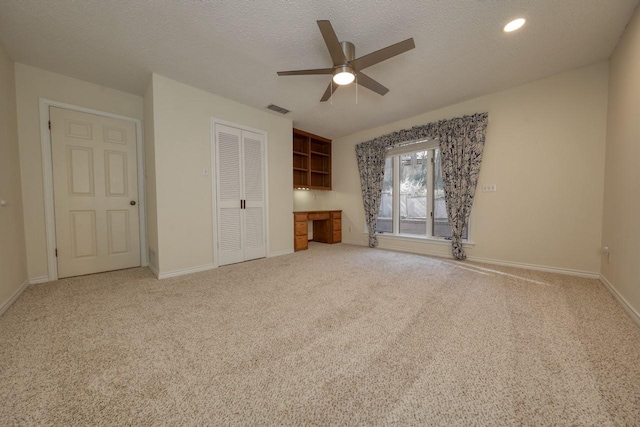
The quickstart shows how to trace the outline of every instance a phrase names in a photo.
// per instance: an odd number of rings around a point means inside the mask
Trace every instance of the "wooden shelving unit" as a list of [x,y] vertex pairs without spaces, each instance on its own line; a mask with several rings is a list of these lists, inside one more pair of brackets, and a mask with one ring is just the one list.
[[325,190],[331,190],[331,140],[320,136],[297,129],[293,129],[293,188],[299,188]]
[[309,147],[308,136],[298,134],[294,128],[293,137],[293,184],[294,188],[305,188],[309,186]]

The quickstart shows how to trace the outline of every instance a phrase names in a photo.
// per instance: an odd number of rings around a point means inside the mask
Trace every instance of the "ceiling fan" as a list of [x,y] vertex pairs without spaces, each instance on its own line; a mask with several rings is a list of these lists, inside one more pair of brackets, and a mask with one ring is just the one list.
[[280,76],[303,75],[333,75],[332,79],[335,85],[330,83],[321,99],[321,103],[327,101],[339,85],[348,85],[357,78],[356,83],[381,95],[385,95],[389,89],[363,73],[363,69],[415,48],[413,37],[356,59],[355,54],[355,47],[350,41],[339,42],[330,22],[326,20],[317,20],[318,25],[333,61],[333,67],[329,68],[288,71],[276,72]]

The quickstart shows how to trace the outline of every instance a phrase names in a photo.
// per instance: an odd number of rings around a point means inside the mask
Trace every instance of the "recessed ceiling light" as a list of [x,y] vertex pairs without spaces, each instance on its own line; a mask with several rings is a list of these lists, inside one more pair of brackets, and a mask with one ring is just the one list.
[[521,28],[525,23],[526,22],[524,18],[520,18],[513,20],[506,25],[504,26],[503,31],[506,32],[512,32],[517,30]]

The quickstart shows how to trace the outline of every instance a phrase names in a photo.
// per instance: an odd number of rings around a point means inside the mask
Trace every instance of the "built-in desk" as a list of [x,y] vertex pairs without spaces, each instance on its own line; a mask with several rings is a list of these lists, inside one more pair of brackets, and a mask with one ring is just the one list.
[[341,210],[329,210],[325,211],[311,211],[293,212],[294,218],[294,251],[304,250],[308,248],[308,221],[313,221],[313,241],[332,244],[341,242]]

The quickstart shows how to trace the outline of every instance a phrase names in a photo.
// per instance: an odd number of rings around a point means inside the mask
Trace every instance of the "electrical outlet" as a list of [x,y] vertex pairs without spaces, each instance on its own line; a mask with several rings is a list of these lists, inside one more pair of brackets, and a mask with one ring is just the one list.
[[495,192],[497,191],[496,186],[496,184],[486,184],[482,186],[482,191],[485,192]]

